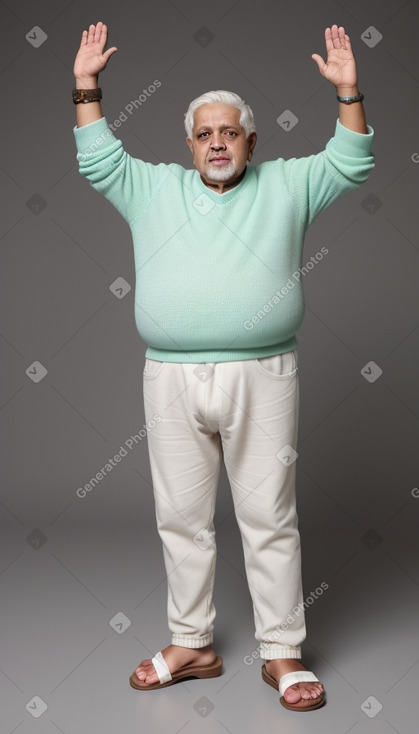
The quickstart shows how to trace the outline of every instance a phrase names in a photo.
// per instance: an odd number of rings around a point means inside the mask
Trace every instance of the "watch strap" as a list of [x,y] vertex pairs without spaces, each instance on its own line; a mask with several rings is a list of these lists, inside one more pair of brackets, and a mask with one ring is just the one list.
[[73,102],[76,104],[83,102],[84,103],[99,101],[102,97],[102,92],[100,87],[93,89],[78,89],[76,88],[72,90],[72,94]]
[[364,99],[364,95],[362,93],[356,96],[347,96],[349,97],[341,96],[337,95],[337,97],[338,101],[346,104],[350,104],[354,102],[362,101]]

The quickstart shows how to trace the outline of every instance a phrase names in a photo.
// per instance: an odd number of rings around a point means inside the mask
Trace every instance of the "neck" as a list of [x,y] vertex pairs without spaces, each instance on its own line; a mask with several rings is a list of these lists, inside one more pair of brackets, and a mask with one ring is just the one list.
[[222,194],[238,185],[245,176],[247,167],[245,167],[243,171],[237,176],[233,179],[225,181],[214,181],[210,179],[206,179],[201,174],[201,179],[206,186],[211,189],[217,193]]

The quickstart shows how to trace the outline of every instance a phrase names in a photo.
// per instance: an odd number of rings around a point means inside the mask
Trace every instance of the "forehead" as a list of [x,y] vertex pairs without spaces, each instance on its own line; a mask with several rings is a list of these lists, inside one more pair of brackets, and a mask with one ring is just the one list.
[[228,124],[234,125],[240,127],[239,121],[240,119],[240,110],[236,107],[222,103],[203,104],[195,110],[194,117],[194,129],[198,129],[198,127],[207,126],[212,128]]

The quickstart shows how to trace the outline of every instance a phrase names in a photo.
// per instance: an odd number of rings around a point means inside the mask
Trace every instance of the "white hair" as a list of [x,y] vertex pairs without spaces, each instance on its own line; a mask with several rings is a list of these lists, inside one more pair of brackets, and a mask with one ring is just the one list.
[[208,92],[201,95],[191,102],[185,116],[185,129],[188,137],[192,138],[193,133],[194,113],[197,108],[205,104],[221,103],[233,106],[239,109],[241,113],[239,122],[245,130],[246,138],[252,133],[256,131],[253,113],[250,107],[242,100],[240,96],[235,93],[223,90],[217,90]]

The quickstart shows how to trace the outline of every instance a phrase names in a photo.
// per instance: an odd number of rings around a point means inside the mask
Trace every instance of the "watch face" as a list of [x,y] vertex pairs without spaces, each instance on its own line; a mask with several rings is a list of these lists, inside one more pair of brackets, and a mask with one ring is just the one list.
[[81,90],[75,90],[73,94],[73,101],[78,102],[83,101],[85,98],[84,92]]

